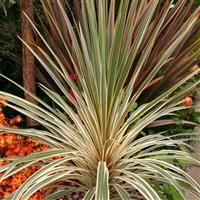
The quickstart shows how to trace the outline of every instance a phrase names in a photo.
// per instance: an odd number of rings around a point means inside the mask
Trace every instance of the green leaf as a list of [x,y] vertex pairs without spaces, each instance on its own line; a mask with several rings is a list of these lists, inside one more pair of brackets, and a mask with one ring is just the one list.
[[93,188],[87,192],[84,197],[83,200],[93,200],[95,193],[95,188]]
[[123,200],[127,199],[125,200],[131,200],[130,196],[129,195],[126,191],[127,190],[122,189],[124,188],[120,186],[121,185],[115,184],[113,185],[119,194],[122,200],[125,199]]
[[101,200],[99,199],[109,200],[109,173],[105,162],[99,162],[98,165],[97,171],[96,188],[95,200]]
[[171,195],[173,200],[184,200],[182,197],[173,186],[170,185],[169,187],[169,191],[168,191]]

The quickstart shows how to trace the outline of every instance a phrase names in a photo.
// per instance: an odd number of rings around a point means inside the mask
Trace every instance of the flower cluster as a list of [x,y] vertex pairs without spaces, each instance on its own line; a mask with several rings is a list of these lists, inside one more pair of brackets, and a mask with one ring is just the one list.
[[[14,156],[25,156],[32,153],[46,150],[50,147],[45,146],[34,141],[30,138],[17,135],[13,133],[3,133],[1,130],[0,135],[0,158],[2,158]],[[0,199],[7,197],[10,194],[14,191],[30,176],[36,171],[40,168],[37,166],[30,166],[8,178],[0,182]],[[3,108],[6,107],[7,102],[1,98],[0,99],[0,125],[13,128],[17,128],[17,124],[19,124],[22,120],[21,116],[18,116],[12,119],[7,119],[3,113]],[[32,200],[41,200],[43,199],[45,194],[45,190],[42,190],[37,192],[29,199]],[[0,160],[0,166],[4,165],[8,163],[9,162],[1,159]]]

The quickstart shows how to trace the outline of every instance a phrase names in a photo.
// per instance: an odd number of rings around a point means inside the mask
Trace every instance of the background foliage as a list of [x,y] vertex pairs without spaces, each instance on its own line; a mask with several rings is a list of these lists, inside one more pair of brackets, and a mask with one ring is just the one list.
[[[21,30],[20,15],[20,9],[18,4],[13,4],[15,5],[10,5],[8,12],[9,12],[7,16],[5,14],[3,9],[0,9],[0,73],[2,73],[21,84],[22,84],[22,73],[21,60],[19,59],[21,55],[21,44],[17,38],[16,37],[17,34],[20,34]],[[24,94],[17,88],[3,79],[0,79],[0,81],[1,89],[10,92],[12,92],[21,96]],[[10,111],[9,114],[10,116],[14,116],[15,111]],[[8,8],[7,4],[3,4]]]

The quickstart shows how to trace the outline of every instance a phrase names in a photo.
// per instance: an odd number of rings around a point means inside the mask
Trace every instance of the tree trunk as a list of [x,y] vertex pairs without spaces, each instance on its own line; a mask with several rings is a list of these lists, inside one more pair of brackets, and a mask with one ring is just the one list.
[[[35,62],[34,55],[28,49],[25,45],[23,45],[22,50],[22,54],[23,74],[23,80],[24,88],[31,93],[35,95],[36,95],[35,76]],[[33,41],[33,36],[34,38],[32,27],[26,16],[22,13],[25,12],[32,21],[33,19],[33,1],[31,0],[21,0],[21,13],[22,33],[22,39],[27,43],[31,43],[29,42]],[[36,126],[38,123],[30,118],[28,116],[27,119],[27,125],[30,126]],[[26,92],[24,95],[26,100],[30,101],[28,102],[36,103],[35,99],[34,99],[29,95]]]

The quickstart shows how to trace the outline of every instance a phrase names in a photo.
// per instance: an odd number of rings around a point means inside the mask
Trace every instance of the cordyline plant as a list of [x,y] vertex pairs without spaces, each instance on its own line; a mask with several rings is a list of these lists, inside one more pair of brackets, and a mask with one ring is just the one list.
[[[197,21],[191,32],[187,32],[187,36],[174,51],[172,55],[173,59],[167,61],[165,65],[153,79],[146,89],[137,101],[138,105],[153,99],[185,77],[191,72],[192,67],[199,63],[200,53],[200,41],[193,38],[200,32],[200,21]],[[140,70],[140,74],[136,80],[133,89],[134,92],[147,77],[150,72],[160,57],[175,40],[180,33],[180,29],[184,27],[193,6],[193,1],[188,2],[184,0],[178,2],[168,13],[155,39],[154,46],[149,53],[150,55],[146,57],[146,61],[143,64],[143,66]],[[66,26],[64,16],[59,11],[59,4],[55,1],[43,1],[44,12],[47,20],[48,28],[41,22],[45,38],[52,49],[57,52],[57,55],[64,66],[66,66],[68,72],[71,74],[75,73],[73,68],[73,64],[69,58],[64,45],[68,46],[70,52],[73,52],[73,45],[69,33],[68,27]],[[163,4],[164,1],[160,0],[153,18],[149,23],[145,36],[141,43],[140,47],[136,53],[136,55],[127,79],[127,83],[125,85],[129,82],[134,70],[137,65],[145,47],[147,42],[154,32],[161,15],[165,13],[168,6],[168,4]],[[45,86],[59,92],[59,89],[44,70],[41,71],[37,68],[36,76]],[[74,17],[73,26],[77,21],[84,25],[83,18],[84,16],[80,8],[81,7],[80,0],[74,0]],[[46,45],[42,45],[41,41],[37,36],[38,44],[39,46],[44,49]],[[114,23],[113,21],[109,31],[113,31],[114,27]],[[141,21],[137,21],[135,25],[136,26]],[[135,33],[131,36],[134,40]],[[65,43],[62,43],[64,39]]]
[[[161,198],[153,185],[157,183],[164,183],[172,185],[185,200],[185,191],[190,192],[196,199],[200,199],[200,186],[184,171],[175,163],[200,165],[198,160],[192,158],[188,150],[187,135],[195,139],[195,134],[182,134],[171,136],[166,136],[165,132],[145,136],[144,128],[160,117],[170,115],[174,112],[186,108],[180,105],[182,98],[199,84],[200,80],[194,83],[185,85],[186,82],[199,73],[199,68],[192,68],[192,61],[185,76],[179,76],[180,68],[175,68],[177,61],[180,65],[185,54],[184,50],[177,58],[177,53],[184,44],[190,34],[194,32],[199,23],[200,7],[179,26],[178,22],[182,20],[179,9],[186,2],[181,0],[174,6],[175,12],[171,8],[172,1],[166,1],[160,9],[158,0],[150,0],[119,1],[119,9],[115,8],[115,0],[101,0],[97,1],[89,0],[82,0],[80,6],[80,20],[73,26],[63,6],[62,2],[58,0],[57,8],[62,20],[63,28],[58,26],[51,9],[47,10],[50,1],[44,0],[43,5],[61,40],[63,48],[69,58],[78,80],[77,84],[71,79],[70,74],[60,57],[61,50],[50,44],[46,40],[31,21],[30,22],[46,47],[45,50],[35,44],[25,44],[36,57],[55,82],[62,94],[61,95],[41,84],[40,87],[57,106],[53,108],[38,97],[31,95],[39,102],[38,106],[23,99],[8,93],[0,92],[1,97],[9,101],[8,106],[34,119],[44,126],[46,130],[28,129],[10,129],[2,127],[4,131],[12,131],[18,134],[29,136],[52,148],[44,152],[36,153],[23,157],[9,158],[12,162],[0,168],[2,180],[29,166],[38,165],[42,167],[31,176],[11,195],[7,199],[20,199],[25,200],[42,188],[50,188],[45,199],[57,199],[62,196],[67,196],[76,191],[84,194],[83,199],[107,200],[112,199],[133,199],[133,192],[137,190],[146,200],[160,200]],[[166,78],[169,67],[171,71],[170,78],[176,77],[175,82],[158,91],[154,91]],[[70,43],[66,42],[62,31],[67,27]],[[177,20],[176,24],[168,29],[169,24],[174,16]],[[144,101],[135,109],[136,102],[143,96]],[[200,44],[198,40],[189,48],[193,50]],[[198,56],[196,52],[194,58],[190,53],[187,58],[193,60]],[[70,95],[69,90],[73,90],[75,98]],[[157,93],[152,99],[151,93]],[[58,184],[63,181],[69,184]],[[147,87],[149,93],[145,93]],[[176,89],[183,85],[180,90]]]

